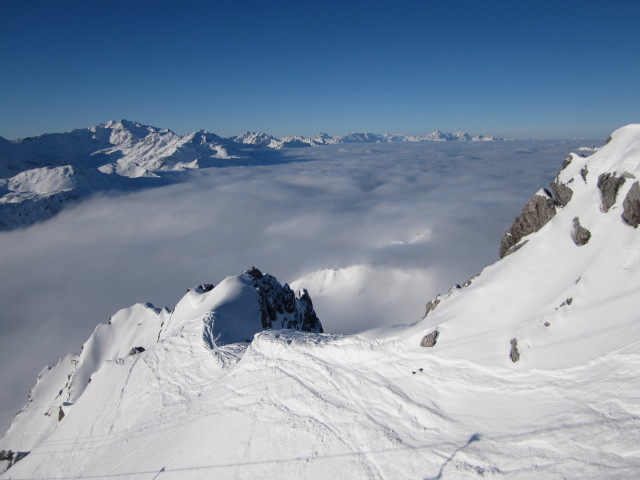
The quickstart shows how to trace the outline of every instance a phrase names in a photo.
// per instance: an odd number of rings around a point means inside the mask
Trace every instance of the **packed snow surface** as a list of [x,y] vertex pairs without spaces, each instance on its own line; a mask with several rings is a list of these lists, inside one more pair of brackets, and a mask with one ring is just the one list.
[[[636,479],[640,470],[640,314],[637,307],[640,294],[640,253],[637,230],[621,214],[629,211],[640,174],[640,124],[614,131],[611,141],[588,159],[573,153],[556,180],[555,215],[503,258],[466,283],[433,300],[424,319],[412,324],[381,328],[348,336],[280,330],[257,332],[252,341],[209,349],[201,337],[202,321],[199,304],[186,295],[155,343],[148,338],[143,352],[102,362],[64,417],[50,428],[27,440],[25,432],[9,431],[0,448],[31,448],[31,453],[8,470],[1,478],[334,478],[421,478],[444,479],[489,478],[549,478]],[[129,332],[165,314],[145,307],[136,307],[119,317]],[[242,296],[242,285],[230,282],[205,310],[215,311]],[[44,374],[35,389],[51,391],[65,376]],[[587,242],[576,242],[574,218],[592,234]],[[309,278],[328,289],[332,273],[328,271]],[[426,335],[438,332],[434,346],[419,346]],[[618,179],[613,199],[606,183],[611,175]],[[359,275],[358,268],[339,273],[342,279]],[[110,355],[121,355],[122,349],[109,347]],[[566,202],[564,186],[571,189],[570,201]],[[64,358],[59,371],[70,368]]]

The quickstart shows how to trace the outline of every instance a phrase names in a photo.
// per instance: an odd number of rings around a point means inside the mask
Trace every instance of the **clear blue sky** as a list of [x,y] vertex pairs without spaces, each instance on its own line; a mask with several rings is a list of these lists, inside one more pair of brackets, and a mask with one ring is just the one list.
[[279,136],[293,134],[311,135],[321,131],[337,134],[353,131],[424,133],[437,129],[458,130],[515,137],[605,137],[613,128],[640,120],[640,3],[636,0],[436,1],[241,1],[56,1],[0,0],[0,136],[14,138],[73,129],[122,118],[171,129],[181,134],[203,128],[225,136],[258,129]]

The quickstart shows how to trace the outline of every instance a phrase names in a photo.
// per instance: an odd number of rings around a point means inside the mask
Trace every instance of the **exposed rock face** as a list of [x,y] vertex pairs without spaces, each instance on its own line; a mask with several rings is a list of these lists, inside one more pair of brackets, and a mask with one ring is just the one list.
[[145,351],[145,348],[141,346],[137,346],[132,348],[129,353],[129,356],[132,356]]
[[556,214],[556,205],[553,199],[546,190],[541,190],[533,196],[524,208],[521,213],[513,222],[512,227],[504,234],[500,243],[499,254],[502,259],[523,237],[539,230],[543,226]]
[[616,202],[617,194],[620,188],[624,184],[625,178],[623,177],[617,177],[613,174],[609,173],[603,173],[598,178],[597,186],[601,193],[601,198],[602,202],[601,204],[603,211],[607,212]]
[[302,290],[298,299],[287,283],[281,285],[274,277],[268,274],[263,274],[257,268],[253,267],[247,272],[254,280],[254,287],[260,296],[261,319],[263,328],[290,328],[311,332],[324,333],[321,324],[313,308],[312,301],[306,289]]
[[580,174],[584,182],[586,183],[586,179],[588,172],[588,170],[587,165],[580,170]]
[[[311,299],[306,289],[302,289],[302,294],[298,300],[302,308],[302,324],[300,328],[303,331],[323,333],[323,328],[314,310]],[[286,283],[285,286],[289,287]]]
[[216,285],[210,284],[201,284],[201,285],[196,286],[194,290],[199,293],[203,293],[211,291],[215,286]]
[[514,338],[510,340],[511,349],[510,350],[510,358],[514,363],[518,361],[520,359],[520,355],[517,346],[517,340],[518,339]]
[[591,237],[590,231],[580,225],[579,218],[574,216],[573,223],[572,238],[574,242],[577,246],[583,246],[588,242]]
[[550,186],[552,190],[554,198],[558,204],[563,207],[567,205],[571,199],[573,194],[573,190],[566,184],[560,182],[556,179]]
[[438,294],[438,295],[426,304],[426,309],[423,318],[425,317],[439,305],[442,301],[443,300],[442,296]]
[[631,226],[637,228],[640,223],[640,186],[638,182],[635,182],[630,189],[624,200],[623,205],[624,210],[622,216],[624,221]]
[[422,347],[433,347],[437,343],[437,339],[439,335],[439,333],[436,329],[435,331],[431,332],[423,337],[421,344]]
[[464,288],[468,287],[472,284],[474,280],[480,276],[480,274],[476,274],[471,277],[462,284],[462,288]]
[[[27,456],[31,452],[14,452],[11,450],[0,450],[0,473],[6,470],[22,459]],[[2,462],[8,462],[8,464],[2,465]]]

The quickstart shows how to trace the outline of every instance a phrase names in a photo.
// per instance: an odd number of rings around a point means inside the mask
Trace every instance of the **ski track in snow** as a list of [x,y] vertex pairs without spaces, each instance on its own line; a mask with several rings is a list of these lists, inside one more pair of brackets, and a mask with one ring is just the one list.
[[[119,395],[102,395],[104,411],[119,412],[110,419],[94,419],[89,437],[64,437],[63,428],[31,454],[44,455],[58,466],[59,476],[75,471],[90,458],[94,464],[84,475],[120,475],[125,464],[133,471],[154,471],[136,467],[140,462],[165,468],[161,478],[205,478],[213,472],[229,478],[242,478],[271,471],[275,466],[282,475],[313,476],[322,471],[362,478],[439,478],[439,468],[445,464],[443,478],[463,478],[481,472],[490,478],[529,478],[551,472],[588,472],[597,466],[600,471],[615,467],[617,478],[625,478],[623,464],[631,471],[638,466],[638,450],[620,442],[620,435],[638,435],[640,419],[634,393],[617,391],[622,378],[631,384],[640,381],[640,355],[618,354],[594,361],[589,365],[562,370],[515,373],[462,361],[446,361],[400,345],[394,341],[372,344],[351,337],[329,338],[320,344],[307,342],[303,335],[261,334],[236,366],[221,370],[210,380],[206,396],[191,378],[174,377],[184,391],[196,396],[166,405],[158,398],[156,410],[138,412],[144,420],[120,431],[110,421],[130,423],[123,410],[136,417],[135,397],[144,393],[138,388],[124,399]],[[191,458],[188,453],[171,454],[162,447],[171,438],[196,438],[218,430],[228,432],[230,428],[245,431],[233,462],[217,457],[214,444],[206,458]],[[126,365],[113,365],[128,379],[132,370],[154,370],[162,359],[149,354]],[[611,444],[580,441],[593,435],[611,440]],[[149,437],[157,439],[142,452],[134,446]],[[281,430],[304,442],[288,441],[277,434]],[[267,440],[285,443],[286,449],[263,443]],[[585,393],[597,407],[583,403]],[[614,390],[616,400],[607,400]],[[286,418],[284,431],[278,425]],[[600,459],[595,466],[590,458]],[[572,455],[565,454],[569,444]],[[147,385],[138,379],[137,386]]]

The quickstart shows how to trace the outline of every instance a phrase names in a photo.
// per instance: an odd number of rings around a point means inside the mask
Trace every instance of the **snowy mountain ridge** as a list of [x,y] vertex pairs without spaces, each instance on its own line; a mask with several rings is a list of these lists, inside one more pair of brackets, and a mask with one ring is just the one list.
[[[255,477],[280,478],[544,478],[635,479],[640,467],[640,404],[640,318],[637,307],[640,290],[640,252],[638,242],[640,215],[640,125],[631,125],[613,132],[611,141],[588,158],[572,153],[549,189],[539,190],[506,232],[500,247],[502,258],[471,279],[429,302],[422,321],[342,336],[287,330],[262,330],[265,325],[287,326],[307,310],[303,303],[292,317],[279,316],[291,295],[283,285],[281,301],[265,302],[260,292],[281,290],[253,269],[213,287],[204,285],[188,292],[171,314],[141,305],[120,313],[101,332],[127,324],[127,341],[110,351],[116,361],[106,361],[90,375],[78,374],[78,390],[65,386],[71,361],[61,360],[60,375],[43,374],[32,393],[32,398],[0,443],[5,455],[30,452],[6,472],[2,478],[108,477],[141,474],[163,478]],[[205,340],[221,335],[235,342],[213,348]],[[211,319],[223,329],[203,335]],[[46,403],[35,407],[50,378]],[[161,326],[158,342],[152,340],[158,321]],[[252,341],[243,326],[255,325]],[[87,345],[86,365],[95,365]],[[55,398],[59,382],[65,385],[59,398]],[[244,301],[248,291],[254,300]]]
[[[58,424],[70,413],[81,398],[97,372],[111,362],[117,365],[130,365],[132,357],[147,351],[163,356],[169,352],[186,356],[185,362],[193,362],[195,357],[212,357],[222,366],[230,362],[235,363],[255,334],[265,329],[283,329],[322,333],[322,326],[314,311],[310,297],[304,289],[295,294],[286,283],[283,287],[273,276],[261,272],[254,267],[240,275],[226,278],[219,285],[203,284],[189,290],[173,310],[156,308],[150,304],[137,304],[119,311],[109,319],[108,324],[99,324],[82,348],[80,353],[64,356],[54,367],[47,367],[41,372],[25,406],[17,415],[9,430],[0,442],[2,452],[28,452],[54,432]],[[2,472],[13,462],[8,458]]]
[[66,133],[48,134],[12,141],[0,137],[0,230],[8,230],[46,219],[60,211],[68,204],[100,191],[138,189],[180,180],[176,173],[197,169],[229,164],[255,153],[244,149],[274,149],[308,147],[329,144],[364,142],[468,140],[498,140],[498,137],[471,137],[466,134],[444,134],[438,132],[422,137],[411,137],[400,135],[354,134],[333,137],[323,133],[311,140],[301,137],[287,137],[280,139],[264,133],[247,132],[239,136],[224,138],[203,129],[181,137],[170,130],[144,125],[134,121],[119,120]]

